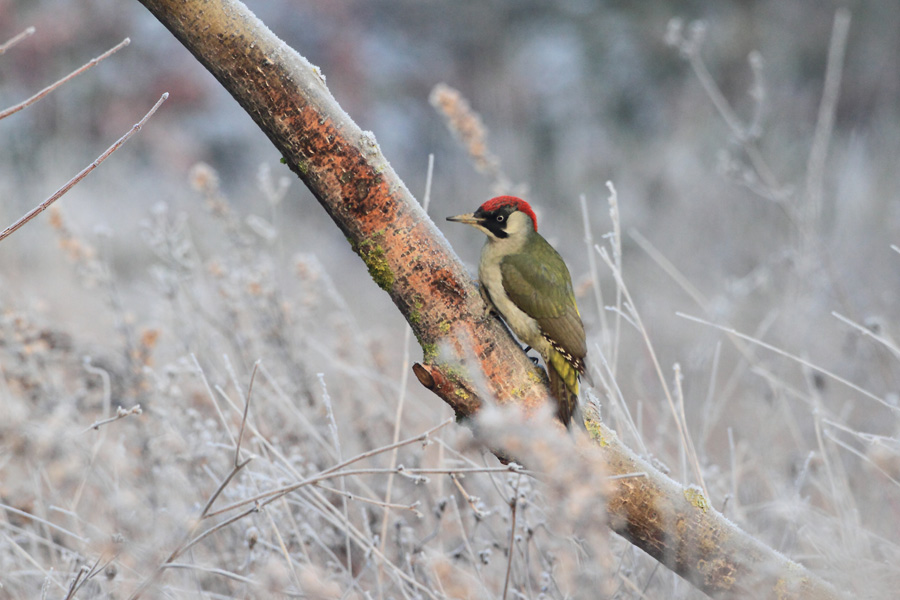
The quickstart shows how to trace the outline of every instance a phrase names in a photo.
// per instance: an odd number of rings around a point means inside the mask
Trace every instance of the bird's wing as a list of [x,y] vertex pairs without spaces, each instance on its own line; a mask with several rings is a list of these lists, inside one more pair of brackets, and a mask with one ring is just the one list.
[[524,312],[536,320],[543,334],[575,358],[581,359],[586,355],[586,349],[584,327],[578,311],[568,270],[559,254],[542,239],[543,244],[539,254],[540,260],[521,254],[511,254],[502,259],[500,267],[504,289],[514,303]]

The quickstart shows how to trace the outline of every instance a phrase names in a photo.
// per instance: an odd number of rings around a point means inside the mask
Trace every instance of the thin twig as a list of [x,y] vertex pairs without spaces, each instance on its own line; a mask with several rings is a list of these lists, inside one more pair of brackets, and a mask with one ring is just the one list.
[[679,270],[677,266],[673,263],[645,237],[636,228],[630,228],[628,231],[630,237],[684,292],[688,294],[695,303],[706,313],[710,313],[710,300]]
[[67,593],[63,600],[69,600],[73,599],[80,588],[102,571],[111,563],[113,558],[100,565],[102,556],[98,556],[92,566],[83,565],[79,570],[72,582]]
[[342,522],[338,519],[343,518],[335,506],[325,500],[321,495],[319,490],[312,488],[308,491],[316,495],[316,498],[320,503],[319,509],[330,510],[330,515],[329,519],[333,525],[338,526],[338,523],[350,530],[354,537],[353,538],[361,550],[367,553],[371,552],[380,560],[389,565],[396,576],[406,582],[411,586],[427,595],[429,597],[438,600],[434,592],[412,577],[391,561],[368,539],[355,527],[350,522]]
[[[192,352],[190,355],[199,376],[206,389],[209,398],[222,424],[223,428],[235,446],[237,445],[237,441],[228,425],[229,424],[217,402],[212,387],[207,378],[205,372],[200,364],[196,354]],[[225,392],[216,385],[216,390],[227,399]]]
[[[488,590],[482,570],[479,565],[478,557],[471,544],[470,537],[466,530],[465,526],[456,496],[451,494],[450,497],[459,526],[460,534],[463,538],[463,542],[478,576],[479,581],[485,592],[489,591]],[[489,597],[489,594],[485,593],[483,597]],[[460,488],[464,495],[465,491]],[[458,484],[454,478],[454,482]]]
[[[477,507],[478,498],[469,494],[462,485],[455,473],[450,473],[449,476],[451,480],[465,499],[475,515],[479,520],[483,519],[488,515],[483,511]],[[473,553],[473,559],[476,557]]]
[[35,27],[30,26],[9,40],[0,45],[0,55],[1,55],[25,39],[33,35],[36,31]]
[[74,597],[75,592],[80,588],[83,582],[87,580],[87,576],[93,568],[86,565],[82,565],[72,580],[64,600],[69,600]]
[[821,213],[825,164],[829,144],[832,134],[843,69],[844,57],[850,21],[850,12],[842,7],[836,11],[827,59],[825,79],[814,135],[807,164],[805,198],[806,219],[804,223],[807,235],[812,235],[818,222]]
[[58,80],[24,101],[0,112],[0,120],[22,110],[38,101],[62,85],[98,64],[122,48],[130,44],[130,39],[126,38],[121,42],[101,55],[91,60],[66,76]]
[[[253,507],[247,510],[221,522],[209,528],[201,533],[178,546],[154,571],[151,575],[145,578],[128,598],[128,600],[137,600],[152,585],[156,582],[162,573],[169,565],[173,561],[189,549],[213,533],[257,511],[259,507]],[[195,525],[188,534],[188,537],[192,535],[202,521],[198,520]]]
[[13,513],[32,520],[66,535],[71,537],[81,543],[85,544],[89,542],[89,540],[77,534],[51,522],[36,515],[13,507],[7,504],[0,503],[0,509]]
[[[98,367],[92,364],[92,360],[90,356],[83,357],[83,364],[84,368],[87,372],[100,377],[103,384],[103,393],[102,414],[108,420],[95,422],[91,427],[95,429],[106,422],[109,422],[108,418],[110,414],[112,402],[111,395],[111,382],[109,373],[104,369]],[[115,418],[121,418],[118,413],[121,411],[121,406]],[[137,404],[138,411],[140,410]]]
[[[612,181],[607,181],[606,186],[609,192],[608,201],[610,218],[613,228],[610,246],[612,250],[614,262],[617,272],[622,274],[622,246],[621,223],[618,201],[617,191]],[[621,322],[623,295],[623,290],[617,279],[616,294],[616,316],[612,347],[612,355],[610,368],[614,378],[617,372],[617,368],[621,331]]]
[[[357,455],[313,476],[283,487],[267,491],[234,503],[204,516],[209,518],[246,505],[253,502],[263,501],[267,503],[284,495],[301,488],[327,479],[365,473],[372,473],[373,469],[347,470],[340,470],[345,467],[365,458],[388,451],[394,448],[424,440],[432,433],[454,421],[454,419],[450,418],[420,435],[399,442]],[[405,469],[395,468],[394,473],[402,473]],[[383,474],[387,470],[378,470]]]
[[647,472],[634,472],[630,473],[627,473],[604,477],[606,481],[611,481],[632,478],[641,478],[649,476]]
[[95,169],[132,136],[137,133],[168,97],[168,92],[165,92],[147,114],[124,135],[105,151],[93,162],[85,168],[47,199],[6,229],[0,235],[0,242],[19,229],[36,216],[45,210]]
[[122,405],[117,407],[116,415],[108,418],[96,421],[83,431],[82,433],[92,430],[98,430],[102,426],[114,422],[132,415],[142,415],[142,408],[140,404],[138,404],[129,409],[125,409]]
[[606,388],[608,400],[616,402],[613,406],[619,410],[624,417],[624,423],[631,431],[634,437],[634,442],[638,445],[639,451],[643,454],[649,454],[644,442],[639,428],[632,415],[628,404],[625,400],[624,395],[606,357],[602,352],[598,352],[600,366],[602,366],[602,371],[598,366],[597,371],[601,378],[601,381]]
[[[858,457],[880,473],[895,485],[900,486],[900,480],[896,479],[892,474],[877,462],[872,460],[869,456],[836,437],[830,430],[824,430],[823,434],[830,440],[839,446],[850,452]],[[822,423],[829,425],[836,425],[823,418]]]
[[210,510],[215,501],[235,475],[253,459],[249,457],[244,461],[235,465],[230,472],[223,480],[212,495],[209,498],[201,512],[200,519],[207,517]]
[[418,441],[426,441],[434,433],[455,421],[455,418],[451,417],[420,434],[406,439],[399,442],[378,448],[365,452],[331,467],[322,472],[325,474],[331,473],[351,464],[378,454],[385,452],[394,448],[414,443]]
[[900,347],[890,339],[878,334],[867,326],[857,323],[835,311],[832,311],[831,315],[840,321],[856,330],[865,337],[869,337],[885,347],[897,358],[900,358]]
[[[324,373],[318,373],[318,377],[322,391],[322,398],[326,409],[329,427],[338,460],[343,460],[339,432],[335,416],[334,409],[327,387]],[[352,548],[349,530],[345,529],[346,534],[345,539],[346,567],[348,572],[353,572],[352,555]],[[348,505],[346,497],[342,497],[342,505],[344,518],[349,522],[349,518]],[[341,489],[346,490],[346,483],[344,478],[340,478]]]
[[[733,427],[728,427],[727,432],[729,451],[730,477],[731,489],[730,495],[734,500],[734,504],[737,505],[738,497],[737,464],[737,460],[735,448],[736,447],[734,439]],[[722,512],[724,516],[724,506]],[[736,507],[734,510],[737,511]]]
[[603,354],[610,354],[610,342],[609,327],[607,321],[598,271],[596,258],[593,249],[595,244],[591,227],[587,201],[586,196],[582,193],[579,197],[584,227],[585,243],[587,248],[588,262],[588,269],[592,286],[593,293],[596,304],[596,308],[601,324],[601,346]]
[[185,544],[174,551],[161,566],[164,568],[175,559],[207,537],[219,530],[224,528],[245,517],[258,511],[259,507],[254,506],[244,512],[229,518],[210,527],[190,540]]
[[485,515],[475,507],[474,502],[460,485],[457,479],[457,474],[468,472],[488,473],[497,472],[516,472],[524,474],[529,473],[508,467],[488,467],[477,469],[405,469],[402,465],[392,469],[383,468],[354,469],[333,471],[329,470],[282,487],[271,489],[238,501],[212,512],[205,514],[204,518],[210,518],[250,504],[256,502],[261,502],[263,506],[285,495],[298,490],[327,480],[350,476],[378,474],[382,475],[391,473],[412,478],[415,483],[423,483],[428,481],[423,474],[445,474],[450,476],[456,483],[473,508],[481,516]]
[[[199,529],[204,519],[222,512],[210,513],[212,506],[233,478],[251,461],[253,457],[240,461],[240,448],[244,430],[246,425],[255,376],[260,363],[259,359],[254,365],[248,389],[240,430],[235,443],[235,458],[233,468],[210,496],[201,511],[200,515],[186,535],[186,541],[177,547],[154,571],[151,575],[145,578],[128,599],[136,600],[158,579],[164,570],[174,565],[173,561],[189,549],[213,533],[259,510],[260,505],[256,504],[252,507],[209,528],[194,537],[195,532]],[[205,376],[197,361],[196,356],[191,355],[202,378],[206,382]],[[207,383],[207,389],[211,396],[211,390]]]
[[350,500],[355,500],[383,507],[409,511],[413,512],[417,517],[421,517],[422,513],[418,509],[422,502],[418,501],[411,504],[399,504],[395,503],[389,504],[377,499],[373,499],[339,489],[327,486],[320,483],[315,485],[323,490],[342,496]]
[[[325,441],[302,411],[298,411],[274,379],[267,372],[265,363],[260,363],[259,368],[259,373],[269,378],[269,382],[276,393],[276,397],[284,403],[283,405],[286,410],[293,410],[296,417],[306,426],[309,434],[334,461],[338,460],[333,447]],[[294,476],[295,480],[301,480],[303,476],[293,463],[274,445],[254,426],[252,422],[248,420],[247,425],[247,430],[253,433],[263,448],[272,454],[287,472]],[[241,414],[242,410],[220,387],[216,386],[217,390],[234,413]],[[376,494],[362,482],[360,487],[372,497]],[[374,449],[376,454],[382,449]],[[229,430],[229,434],[234,442],[233,436]],[[453,420],[449,418],[448,423]]]
[[[686,418],[683,388],[683,377],[679,363],[675,363],[673,367],[675,377],[674,377],[678,411],[678,417],[685,432],[688,432],[687,418]],[[701,485],[704,495],[708,500],[710,497],[709,492],[704,480],[692,437],[688,434],[686,436],[684,448]]]
[[709,326],[752,343],[794,361],[803,366],[825,375],[838,382],[879,403],[892,411],[900,411],[900,407],[895,406],[869,391],[835,373],[814,364],[807,360],[760,340],[739,332],[734,328],[722,326],[703,319],[676,311],[676,316],[704,325]]
[[243,436],[247,420],[252,394],[253,386],[258,368],[261,361],[257,360],[254,364],[250,379],[245,405],[242,417],[241,425],[236,443],[234,461],[235,468],[237,468],[240,463],[240,450]]
[[511,522],[508,553],[508,559],[503,591],[501,598],[506,600],[508,591],[514,553],[515,535],[518,502],[519,486],[521,479],[521,474],[516,479],[516,483],[513,496],[509,502],[511,513]]
[[[670,390],[668,386],[656,353],[636,306],[624,281],[621,272],[605,248],[595,245],[595,249],[613,273],[617,286],[622,290],[624,305],[630,312],[635,324],[643,339],[673,417],[677,426],[683,447],[688,451],[689,445],[686,427],[681,420]],[[698,466],[694,466],[695,476],[698,482],[702,482],[703,478]]]
[[434,167],[434,154],[430,153],[428,157],[428,162],[426,174],[426,179],[425,190],[423,198],[423,211],[427,214],[430,206],[433,175]]
[[205,567],[183,563],[167,563],[166,569],[180,569],[196,571],[207,573],[220,575],[229,579],[257,586],[261,585],[257,581],[227,570],[213,567]]

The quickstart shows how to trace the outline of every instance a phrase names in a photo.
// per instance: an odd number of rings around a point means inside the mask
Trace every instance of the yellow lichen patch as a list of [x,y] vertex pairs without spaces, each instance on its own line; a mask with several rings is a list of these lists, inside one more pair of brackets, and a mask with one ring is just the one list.
[[684,498],[695,507],[701,509],[704,513],[709,509],[710,505],[708,500],[704,495],[701,489],[695,486],[690,486],[684,490]]
[[509,395],[516,398],[523,398],[529,388],[523,387],[514,387],[509,391]]
[[606,440],[603,429],[600,422],[588,417],[586,417],[584,422],[588,432],[592,440],[599,443],[600,447],[607,447],[610,443]]
[[454,394],[458,397],[464,400],[468,400],[470,398],[470,394],[460,387],[458,387],[454,389]]

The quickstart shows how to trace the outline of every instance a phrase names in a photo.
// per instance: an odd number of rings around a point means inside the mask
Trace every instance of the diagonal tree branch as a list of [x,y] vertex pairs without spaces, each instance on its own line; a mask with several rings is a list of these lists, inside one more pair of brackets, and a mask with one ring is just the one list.
[[[484,318],[484,305],[469,276],[444,239],[382,155],[373,134],[360,130],[331,96],[321,71],[276,37],[242,3],[231,1],[200,1],[142,0],[142,2],[198,59],[238,101],[280,151],[289,167],[303,180],[367,266],[374,282],[387,292],[409,322],[425,354],[425,361],[436,379],[453,383],[439,388],[439,394],[461,414],[470,414],[479,405],[472,384],[461,380],[459,371],[441,366],[468,356],[478,356],[480,372],[472,377],[493,398],[514,398],[531,410],[544,402],[548,393],[539,386],[529,386],[523,393],[516,383],[524,372],[534,372],[530,361],[515,344],[509,343],[498,320]],[[439,351],[449,358],[438,362]]]
[[[549,392],[530,361],[496,319],[485,318],[484,305],[473,282],[444,239],[388,164],[371,133],[361,131],[331,96],[321,72],[275,36],[237,0],[140,0],[213,74],[251,116],[282,154],[289,167],[303,180],[368,267],[373,280],[389,294],[414,331],[425,355],[422,363],[413,368],[419,380],[451,406],[461,418],[474,415],[484,397],[515,404],[530,413],[545,402]],[[603,424],[592,422],[588,428],[604,455],[611,476],[645,471],[648,476],[614,479],[614,490],[604,498],[598,489],[597,510],[605,506],[612,528],[706,593],[719,597],[838,598],[837,592],[802,567],[780,555],[717,514],[699,492],[679,486],[634,454]]]

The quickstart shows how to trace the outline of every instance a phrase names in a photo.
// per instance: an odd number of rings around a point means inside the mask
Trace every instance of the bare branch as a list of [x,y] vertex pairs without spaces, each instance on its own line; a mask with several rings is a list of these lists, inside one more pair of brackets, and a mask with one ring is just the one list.
[[34,26],[30,26],[9,40],[0,45],[0,55],[1,55],[22,41],[34,34],[36,30]]
[[126,38],[121,42],[101,55],[91,60],[66,76],[58,80],[24,101],[0,112],[0,120],[9,116],[37,102],[62,85],[98,64],[122,48],[130,44],[130,39]]
[[168,92],[165,92],[147,114],[124,135],[105,151],[99,157],[70,180],[52,195],[13,224],[0,233],[0,242],[19,229],[36,216],[45,210],[66,193],[95,169],[134,135],[137,133],[168,97]]

